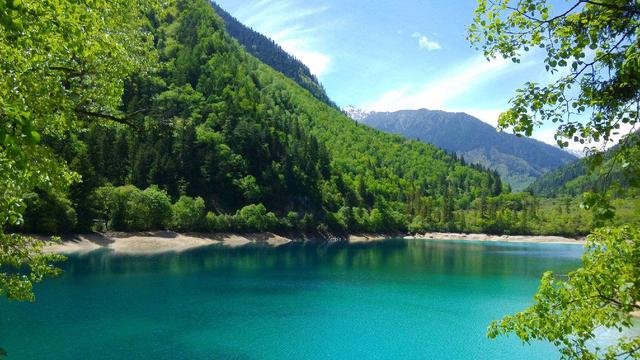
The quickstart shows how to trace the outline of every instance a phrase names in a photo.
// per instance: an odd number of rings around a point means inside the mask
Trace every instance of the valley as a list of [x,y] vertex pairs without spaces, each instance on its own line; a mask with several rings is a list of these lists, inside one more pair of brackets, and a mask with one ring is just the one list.
[[[638,36],[640,4],[619,0],[596,2],[579,0],[560,13],[547,0],[478,0],[476,5],[435,2],[367,3],[343,2],[200,0],[140,1],[0,0],[0,359],[243,358],[562,359],[638,358],[640,351],[636,314],[640,307],[640,144],[637,131],[640,103]],[[477,109],[501,108],[493,126],[457,109]],[[531,138],[536,131],[545,132],[545,143]],[[566,149],[585,148],[583,159]],[[359,107],[342,107],[348,99]]]

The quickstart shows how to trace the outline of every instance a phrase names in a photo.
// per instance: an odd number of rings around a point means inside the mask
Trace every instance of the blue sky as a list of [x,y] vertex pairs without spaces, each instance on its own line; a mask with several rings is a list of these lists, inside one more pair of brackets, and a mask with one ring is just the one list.
[[[473,49],[466,39],[466,26],[471,23],[476,0],[315,0],[218,0],[219,4],[243,23],[272,38],[286,50],[303,61],[322,82],[332,100],[342,107],[350,105],[369,110],[384,111],[424,108],[466,112],[494,125],[499,113],[506,109],[508,102],[517,88],[527,81],[544,81],[550,78],[540,63],[539,54],[527,54],[519,65],[503,60],[487,61],[480,51]],[[553,128],[542,128],[535,133],[534,137],[553,144]]]

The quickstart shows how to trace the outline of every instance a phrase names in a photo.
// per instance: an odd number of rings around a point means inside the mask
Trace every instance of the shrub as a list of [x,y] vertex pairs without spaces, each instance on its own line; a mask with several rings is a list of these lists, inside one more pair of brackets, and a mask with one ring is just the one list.
[[279,225],[278,219],[274,213],[267,211],[263,204],[253,204],[244,207],[237,212],[234,217],[238,224],[243,230],[250,231],[264,231],[276,229]]
[[420,216],[419,215],[414,217],[412,221],[408,226],[408,228],[409,232],[413,233],[417,233],[424,232],[426,228],[424,219]]
[[349,230],[353,228],[354,218],[352,208],[347,206],[342,206],[338,211],[336,215],[336,220],[340,227],[344,230]]
[[97,214],[104,219],[107,224],[108,228],[115,230],[127,230],[129,227],[127,216],[127,209],[128,203],[131,198],[138,197],[142,190],[132,185],[114,187],[109,184],[96,189],[92,197]]
[[282,222],[284,226],[290,229],[293,229],[297,227],[299,219],[299,215],[297,212],[291,211],[289,211],[283,220]]
[[[327,230],[329,229],[342,231],[346,230],[346,226],[343,221],[343,220],[339,218],[339,213],[328,212],[324,220],[325,224],[324,224]],[[321,231],[323,230],[318,230]]]
[[369,217],[369,221],[370,229],[377,232],[382,231],[384,230],[385,226],[385,220],[384,216],[380,210],[376,208],[374,208],[370,213]]
[[130,229],[142,231],[145,230],[151,230],[166,229],[168,226],[172,217],[172,206],[170,198],[164,190],[160,190],[157,186],[152,186],[141,192],[133,192],[126,204],[126,214],[127,224]]
[[196,199],[186,196],[181,196],[176,203],[172,206],[173,226],[176,230],[183,231],[201,231],[205,226],[205,203],[203,199],[199,197],[195,198]]

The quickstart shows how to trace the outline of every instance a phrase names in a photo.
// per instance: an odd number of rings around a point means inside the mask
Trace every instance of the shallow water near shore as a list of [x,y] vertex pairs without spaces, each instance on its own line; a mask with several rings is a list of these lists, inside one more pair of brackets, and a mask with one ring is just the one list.
[[491,320],[524,308],[531,303],[541,275],[546,269],[564,273],[579,267],[582,245],[416,240],[390,240],[383,242],[329,246],[245,247],[233,249],[213,246],[185,252],[150,256],[117,256],[106,250],[71,256],[62,266],[64,274],[36,286],[37,302],[33,304],[15,303],[0,300],[0,346],[8,352],[8,359],[303,359],[554,359],[559,355],[549,344],[522,345],[516,337],[487,340],[486,329]]

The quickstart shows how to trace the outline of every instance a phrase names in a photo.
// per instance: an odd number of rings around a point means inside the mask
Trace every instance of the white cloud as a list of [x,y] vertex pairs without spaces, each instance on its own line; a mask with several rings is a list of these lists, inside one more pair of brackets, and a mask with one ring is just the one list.
[[469,108],[465,109],[451,109],[447,111],[456,112],[464,112],[475,117],[492,126],[495,127],[497,126],[498,120],[499,115],[505,110],[501,109],[478,109]]
[[432,51],[441,49],[442,48],[440,44],[438,42],[430,40],[429,39],[428,37],[419,33],[416,32],[412,34],[412,38],[417,38],[418,40],[419,47],[428,51]]
[[305,44],[303,40],[297,39],[295,40],[286,40],[281,43],[283,49],[293,55],[305,64],[315,76],[319,76],[323,74],[328,70],[331,60],[330,56],[320,52],[305,49],[309,48]]
[[[452,111],[469,111],[464,109],[452,109],[447,103],[463,95],[473,88],[494,78],[512,69],[510,61],[499,58],[489,62],[483,56],[479,56],[453,67],[450,71],[418,88],[411,86],[405,86],[389,91],[376,100],[361,107],[372,111],[393,111],[425,108]],[[495,120],[487,122],[495,123]],[[487,114],[482,115],[486,118]]]
[[307,65],[312,73],[319,77],[328,71],[332,60],[331,56],[318,50],[319,34],[323,30],[317,27],[308,26],[308,21],[314,19],[319,14],[327,10],[327,6],[320,6],[311,8],[296,0],[259,0],[246,3],[234,14],[240,21],[272,39],[286,51]]
[[[628,124],[623,124],[620,129],[613,133],[609,141],[605,143],[604,141],[581,144],[578,142],[569,141],[568,150],[575,152],[583,152],[585,148],[597,148],[601,150],[610,148],[619,143],[622,138],[633,131],[634,131],[634,127]],[[547,128],[542,128],[534,129],[532,137],[538,140],[552,145],[557,146],[557,143],[554,136],[556,132],[556,128],[552,127]]]

